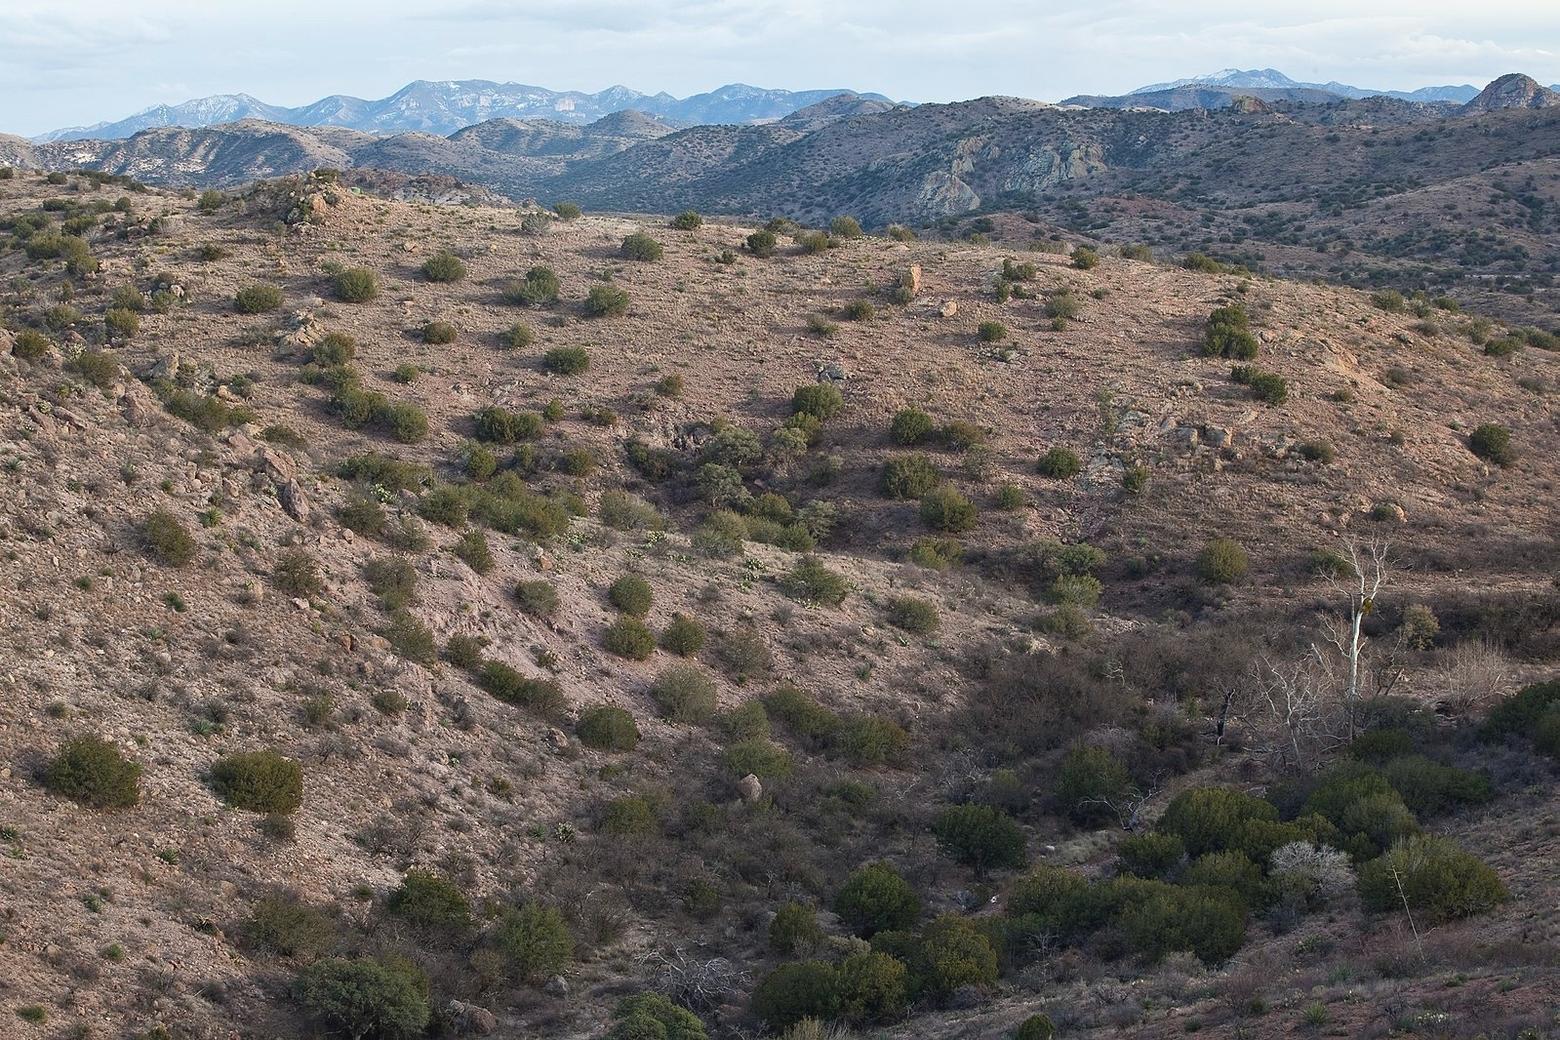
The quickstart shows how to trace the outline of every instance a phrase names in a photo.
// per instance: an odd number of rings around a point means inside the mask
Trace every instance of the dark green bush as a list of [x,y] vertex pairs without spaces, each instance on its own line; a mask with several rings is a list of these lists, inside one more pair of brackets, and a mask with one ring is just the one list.
[[1060,809],[1079,825],[1096,825],[1115,820],[1134,787],[1124,766],[1107,749],[1080,744],[1071,749],[1062,761],[1055,783],[1055,796]]
[[152,558],[167,566],[182,567],[193,561],[196,554],[196,545],[192,535],[172,513],[165,509],[158,509],[147,516],[139,525],[138,532],[142,546]]
[[908,1006],[909,979],[906,964],[887,953],[872,951],[852,954],[840,961],[837,967],[839,1018],[854,1026],[867,1026],[893,1021],[903,1016]]
[[977,922],[951,914],[945,914],[929,924],[923,933],[915,966],[919,984],[936,1002],[944,1000],[963,987],[988,988],[996,983],[999,972],[998,956],[988,937]]
[[947,808],[938,814],[933,824],[933,831],[940,845],[956,860],[982,873],[989,869],[1015,869],[1024,865],[1026,853],[1026,839],[1018,823],[1005,813],[989,805],[967,804]]
[[1540,722],[1560,707],[1560,678],[1528,685],[1513,695],[1502,700],[1491,709],[1481,729],[1481,734],[1487,741],[1510,736],[1522,736],[1531,735]]
[[682,664],[669,667],[658,676],[651,689],[651,694],[664,717],[672,721],[690,724],[702,723],[713,715],[716,705],[716,690],[713,682],[702,670],[692,665]]
[[1177,835],[1157,832],[1130,835],[1117,846],[1118,868],[1120,873],[1151,879],[1170,879],[1177,873],[1186,858],[1184,845]]
[[517,280],[506,283],[502,291],[504,301],[514,305],[543,306],[556,302],[559,296],[561,286],[557,274],[549,267],[540,265],[530,268],[523,280]]
[[551,583],[542,579],[518,582],[515,589],[516,599],[522,612],[530,616],[542,618],[549,617],[556,611],[560,598]]
[[621,1000],[613,1012],[614,1024],[602,1040],[708,1040],[708,1035],[703,1024],[695,1014],[658,994],[644,993]]
[[809,556],[798,562],[781,582],[788,595],[804,603],[837,606],[842,603],[850,589],[849,581],[842,575],[831,570],[818,558]]
[[1156,960],[1171,952],[1184,951],[1194,953],[1206,964],[1220,963],[1232,956],[1244,942],[1247,916],[1246,906],[1237,895],[1223,890],[1164,886],[1128,906],[1121,914],[1120,926],[1130,948],[1150,960]]
[[1396,913],[1406,904],[1420,924],[1436,925],[1486,912],[1510,898],[1506,887],[1492,869],[1445,838],[1417,834],[1404,839],[1380,857],[1362,866],[1358,881],[1360,894],[1366,909],[1378,913]]
[[278,893],[258,898],[240,929],[243,945],[250,950],[286,957],[312,957],[324,952],[335,943],[337,931],[334,918],[326,912],[301,901],[295,894]]
[[333,284],[337,298],[344,302],[356,303],[367,302],[376,298],[379,292],[378,275],[372,270],[365,267],[356,267],[343,270],[334,277]]
[[430,931],[463,932],[472,925],[471,906],[460,888],[444,877],[425,870],[410,870],[404,877],[401,884],[388,896],[386,907],[389,912],[414,927]]
[[1082,468],[1081,460],[1074,450],[1064,447],[1053,447],[1040,457],[1037,468],[1040,474],[1046,477],[1059,480],[1068,479],[1078,474]]
[[586,746],[600,750],[619,752],[633,751],[640,739],[640,732],[631,714],[622,708],[606,705],[589,707],[580,713],[576,726],[576,734]]
[[777,1032],[805,1019],[825,1021],[838,1017],[840,1004],[838,971],[833,965],[820,961],[803,961],[781,965],[760,981],[752,996],[752,1008],[755,1015]]
[[702,216],[694,210],[687,210],[680,213],[670,221],[670,226],[678,230],[691,231],[700,228],[704,222]]
[[937,631],[940,621],[936,606],[928,600],[907,596],[889,598],[886,604],[887,618],[890,624],[914,634],[927,634]]
[[791,754],[783,747],[765,738],[760,737],[736,742],[727,747],[721,756],[724,770],[735,779],[751,773],[767,783],[790,776],[794,764]]
[[771,949],[783,955],[804,954],[814,949],[823,941],[825,933],[818,922],[816,913],[811,907],[795,902],[786,902],[778,908],[768,927],[768,940]]
[[1202,350],[1203,356],[1228,358],[1235,360],[1250,360],[1256,357],[1258,352],[1258,341],[1249,329],[1249,317],[1244,307],[1238,304],[1232,304],[1214,309],[1205,324]]
[[1249,570],[1250,561],[1247,553],[1239,543],[1229,538],[1221,537],[1210,540],[1197,557],[1196,568],[1199,577],[1206,582],[1220,584],[1236,582],[1245,576]]
[[620,248],[620,254],[625,258],[637,261],[649,262],[661,259],[663,255],[663,246],[652,237],[643,231],[630,234],[623,241]]
[[1028,1016],[1013,1033],[1012,1040],[1054,1040],[1056,1033],[1056,1029],[1050,1017],[1044,1013]]
[[491,443],[508,444],[537,437],[544,426],[541,416],[533,412],[513,412],[496,405],[486,407],[477,412],[474,418],[474,432],[477,440]]
[[594,317],[619,316],[627,312],[629,304],[629,297],[625,291],[615,286],[604,284],[598,284],[590,289],[584,304],[585,313]]
[[756,257],[761,258],[772,257],[776,250],[778,242],[777,236],[769,230],[760,230],[748,235],[745,243],[749,252]]
[[47,790],[92,809],[121,809],[137,805],[140,797],[141,765],[125,757],[114,743],[92,735],[81,735],[66,742],[46,767],[43,778]]
[[567,704],[557,680],[527,677],[503,662],[491,661],[484,664],[478,676],[478,683],[489,694],[506,703],[532,711],[546,719],[556,719],[565,712]]
[[1436,763],[1420,755],[1403,755],[1390,759],[1382,768],[1382,773],[1413,813],[1428,816],[1441,814],[1466,806],[1486,803],[1494,796],[1490,782],[1486,775]]
[[1270,802],[1231,788],[1219,787],[1200,787],[1187,789],[1175,797],[1168,806],[1158,825],[1159,831],[1180,836],[1189,855],[1196,856],[1225,848],[1229,839],[1246,820],[1278,821],[1278,811]]
[[441,250],[427,259],[422,266],[422,274],[428,281],[438,283],[448,283],[460,281],[467,276],[467,268],[463,261],[448,250]]
[[404,961],[384,962],[365,958],[352,960],[333,958],[312,963],[301,972],[296,985],[297,998],[308,1014],[333,1033],[359,1040],[412,1040],[423,1035],[431,1018],[428,980],[414,965]]
[[303,790],[301,765],[296,761],[269,750],[231,754],[219,759],[213,764],[210,775],[213,789],[226,802],[235,808],[271,815],[290,815],[301,805]]
[[453,553],[479,574],[488,574],[497,566],[486,536],[482,531],[474,530],[465,533],[460,537],[452,548]]
[[864,236],[860,223],[854,218],[849,216],[839,216],[832,220],[829,227],[830,234],[837,238],[848,239],[855,239]]
[[896,499],[919,499],[938,486],[942,479],[935,466],[926,455],[913,454],[890,459],[884,466],[881,479],[881,489],[886,496]]
[[836,895],[834,909],[842,924],[857,935],[868,938],[879,932],[904,930],[913,926],[921,911],[921,901],[909,884],[891,865],[879,862],[860,868],[850,876]]
[[608,591],[608,599],[613,606],[629,617],[642,618],[648,613],[652,602],[653,593],[650,585],[641,575],[627,574],[615,581]]
[[826,421],[837,415],[843,408],[843,396],[836,386],[828,381],[796,387],[791,404],[793,414],[811,416],[821,421]]
[[444,345],[454,342],[458,334],[458,330],[450,323],[440,320],[434,320],[424,325],[421,332],[423,341],[431,345]]
[[922,496],[920,507],[921,518],[930,528],[945,533],[961,533],[975,526],[978,511],[974,504],[954,488],[944,486],[934,488]]
[[1000,322],[992,320],[980,322],[977,331],[980,342],[991,343],[999,342],[1008,338],[1009,332],[1006,326]]
[[46,355],[53,345],[46,336],[34,329],[23,329],[16,334],[13,341],[12,352],[19,359],[30,362],[39,360]]
[[515,323],[499,335],[500,345],[508,349],[522,349],[530,346],[535,341],[535,333],[530,325],[523,323]]
[[267,284],[256,284],[239,289],[236,293],[234,301],[236,310],[242,314],[254,314],[277,310],[282,304],[282,292],[279,287]]
[[676,613],[662,632],[659,645],[664,649],[681,657],[693,657],[704,647],[707,637],[705,627],[696,619],[680,613]]
[[112,337],[127,340],[132,338],[140,332],[140,319],[138,314],[133,310],[122,308],[111,308],[104,313],[104,323],[107,333]]
[[531,903],[505,915],[493,933],[495,945],[505,961],[512,976],[523,982],[537,982],[562,971],[574,957],[574,938],[561,914],[555,909]]
[[890,426],[890,437],[895,443],[907,446],[913,446],[924,442],[931,438],[936,429],[936,424],[930,415],[923,411],[913,408],[906,408],[895,413]]
[[1475,428],[1469,436],[1469,448],[1478,457],[1502,466],[1510,465],[1517,457],[1509,429],[1498,424],[1486,423]]
[[618,619],[604,631],[602,645],[610,653],[632,660],[647,660],[655,650],[656,642],[654,634],[642,621],[626,616]]
[[280,591],[291,597],[311,598],[321,595],[324,590],[324,584],[317,561],[309,552],[301,547],[294,547],[283,551],[278,557],[271,578]]

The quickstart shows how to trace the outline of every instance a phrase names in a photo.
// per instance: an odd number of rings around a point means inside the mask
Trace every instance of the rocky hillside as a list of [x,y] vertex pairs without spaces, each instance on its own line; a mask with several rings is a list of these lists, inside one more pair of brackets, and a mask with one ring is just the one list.
[[[1554,516],[1560,367],[1553,340],[1420,301],[1098,254],[795,228],[393,201],[310,176],[197,199],[99,176],[0,177],[0,467],[5,596],[0,597],[0,1020],[14,1037],[761,1037],[879,1037],[1242,1035],[1435,1029],[1448,1036],[1541,1034],[1555,1009],[1557,820],[1554,691],[1542,686],[1560,662]],[[1369,600],[1361,702],[1348,699],[1326,626],[1349,618],[1351,556],[1388,546],[1385,584]]]
[[374,136],[337,128],[299,128],[250,121],[199,130],[153,130],[122,141],[76,141],[39,145],[0,139],[0,163],[57,170],[87,167],[168,185],[235,187],[254,179],[332,166],[457,177],[518,200],[577,200],[589,207],[622,211],[692,208],[767,219],[775,213],[817,223],[847,213],[873,227],[899,222],[954,237],[1005,229],[1024,247],[1040,224],[1116,243],[1142,243],[1169,255],[1205,253],[1271,273],[1445,296],[1507,319],[1549,327],[1560,298],[1554,285],[1560,250],[1554,195],[1557,109],[1542,106],[1545,90],[1523,77],[1505,77],[1465,111],[1382,97],[1314,104],[1258,100],[1218,111],[1077,110],[1006,97],[904,109],[863,98],[833,98],[766,125],[708,125],[672,132],[664,119],[622,112],[581,127],[547,120],[493,120],[441,137],[423,133]]
[[1474,114],[1511,109],[1540,109],[1560,106],[1560,91],[1543,86],[1530,77],[1519,74],[1509,74],[1494,81],[1464,106],[1464,112]]

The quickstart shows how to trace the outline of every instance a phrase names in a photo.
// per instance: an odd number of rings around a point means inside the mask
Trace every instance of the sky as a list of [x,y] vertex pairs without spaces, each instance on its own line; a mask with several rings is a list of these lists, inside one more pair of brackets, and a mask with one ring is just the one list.
[[960,0],[420,0],[153,0],[0,0],[0,131],[30,136],[55,128],[118,119],[151,105],[222,93],[247,93],[273,104],[296,106],[333,93],[382,98],[413,79],[486,79],[592,92],[615,84],[685,96],[732,82],[791,89],[852,88],[919,103],[1001,94],[1052,100],[1074,94],[1118,94],[1151,83],[1227,69],[1274,67],[1297,79],[1385,89],[1486,82],[1505,72],[1524,71],[1547,84],[1560,82],[1560,3],[1555,0],[1412,0],[1268,0]]

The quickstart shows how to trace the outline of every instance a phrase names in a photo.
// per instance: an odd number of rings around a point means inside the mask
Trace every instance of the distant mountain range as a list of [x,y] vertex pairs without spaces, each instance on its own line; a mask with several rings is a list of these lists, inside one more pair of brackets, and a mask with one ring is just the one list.
[[1269,68],[1249,70],[1227,69],[1209,74],[1143,86],[1125,95],[1078,95],[1063,100],[1060,104],[1110,108],[1150,108],[1173,111],[1227,107],[1236,96],[1251,96],[1266,102],[1291,101],[1316,103],[1340,99],[1358,100],[1377,96],[1430,104],[1463,105],[1473,101],[1480,93],[1479,89],[1469,84],[1432,86],[1409,91],[1368,89],[1333,81],[1322,83],[1297,81],[1277,70]]
[[480,80],[428,81],[418,80],[380,100],[367,100],[345,95],[333,95],[296,108],[272,105],[246,94],[219,95],[191,100],[178,105],[157,105],[116,121],[56,130],[33,138],[37,142],[126,139],[144,130],[168,127],[197,128],[251,119],[302,127],[339,127],[380,134],[416,131],[447,135],[465,127],[498,118],[544,119],[583,125],[620,111],[637,110],[676,125],[763,123],[777,119],[842,94],[888,104],[889,99],[880,94],[861,94],[843,89],[792,91],[733,84],[682,99],[663,92],[651,96],[619,85],[596,93],[554,90],[519,84]]

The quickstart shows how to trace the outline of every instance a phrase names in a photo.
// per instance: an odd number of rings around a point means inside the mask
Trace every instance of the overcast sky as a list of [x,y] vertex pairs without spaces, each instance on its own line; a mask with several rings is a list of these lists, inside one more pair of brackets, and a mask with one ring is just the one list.
[[1300,80],[1345,82],[1376,89],[1407,89],[1443,83],[1483,84],[1503,72],[1524,71],[1547,83],[1560,82],[1560,0],[1413,0],[1269,0],[961,0],[420,0],[0,0],[0,132],[24,134],[122,117],[147,106],[218,93],[248,93],[274,104],[298,105],[335,92],[376,99],[415,79],[485,78],[563,89],[597,90],[615,84],[685,96],[733,81],[791,89],[841,87],[882,92],[902,101],[944,101],[999,93],[1052,100],[1076,93],[1120,93],[1148,83],[1230,68],[1274,67]]

